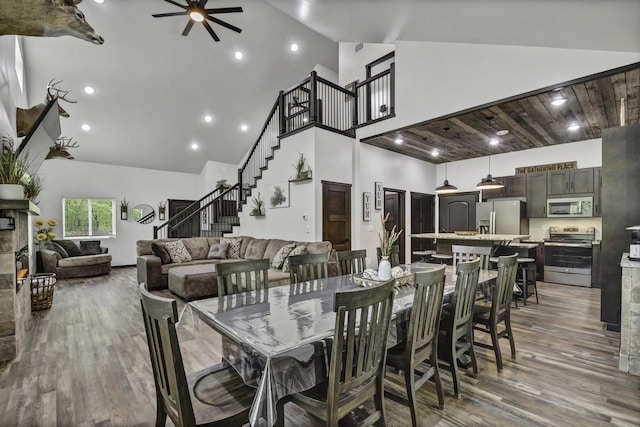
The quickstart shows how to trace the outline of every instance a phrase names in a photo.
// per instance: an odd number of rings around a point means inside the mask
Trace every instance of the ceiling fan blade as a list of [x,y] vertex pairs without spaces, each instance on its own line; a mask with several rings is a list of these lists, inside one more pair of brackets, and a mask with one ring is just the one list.
[[188,14],[189,13],[185,11],[186,12],[163,13],[159,14],[153,14],[152,16],[156,18],[161,17],[179,16],[183,16]]
[[241,29],[225,22],[216,18],[207,15],[207,19],[220,25],[236,32],[239,33],[242,31]]
[[225,8],[217,8],[205,9],[207,13],[212,14],[230,13],[234,13],[243,12],[243,11],[242,7],[229,7]]
[[194,21],[190,19],[186,25],[182,33],[183,36],[187,36],[189,33],[195,22],[196,21]]
[[174,5],[181,8],[186,10],[187,8],[188,7],[184,5],[176,2],[172,0],[165,0],[165,1]]
[[202,22],[206,29],[210,34],[216,42],[220,41],[219,37],[217,35],[213,30],[209,24],[205,21]]

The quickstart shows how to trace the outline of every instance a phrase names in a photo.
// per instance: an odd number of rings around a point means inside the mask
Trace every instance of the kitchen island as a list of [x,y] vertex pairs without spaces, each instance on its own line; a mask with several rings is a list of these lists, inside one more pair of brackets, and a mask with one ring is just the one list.
[[498,253],[502,254],[504,250],[500,249],[513,245],[514,246],[522,240],[529,238],[529,235],[493,234],[467,234],[445,233],[418,233],[416,234],[411,234],[410,237],[424,239],[434,239],[436,242],[436,252],[440,254],[451,254],[451,245],[458,245],[481,246],[490,246],[494,247],[494,254]]

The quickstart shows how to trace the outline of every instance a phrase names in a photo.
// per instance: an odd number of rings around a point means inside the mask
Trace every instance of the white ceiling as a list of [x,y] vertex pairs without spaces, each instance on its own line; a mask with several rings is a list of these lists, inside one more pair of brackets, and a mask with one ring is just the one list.
[[[196,24],[187,38],[180,35],[187,21],[186,17],[152,18],[150,14],[180,11],[177,7],[160,0],[106,0],[100,5],[91,0],[84,0],[79,6],[92,26],[106,41],[100,47],[72,37],[48,38],[25,37],[24,48],[30,104],[42,102],[46,83],[52,78],[63,79],[63,86],[78,103],[62,105],[72,117],[61,119],[63,134],[78,140],[81,146],[72,152],[77,160],[156,169],[199,173],[207,160],[238,164],[255,141],[278,92],[299,83],[317,63],[337,71],[337,41],[389,42],[404,40],[505,44],[640,52],[640,0],[477,0],[455,1],[433,0],[409,1],[357,0],[211,0],[206,7],[242,6],[245,13],[222,15],[218,17],[244,30],[239,34],[212,24],[221,41],[216,44],[200,25]],[[81,89],[88,84],[96,88],[96,95],[88,96]],[[239,63],[232,57],[235,50],[244,51],[245,59]],[[288,46],[295,41],[301,50],[292,55]],[[80,129],[82,123],[89,123],[93,129],[87,133]],[[205,113],[215,117],[210,125],[203,121]],[[248,133],[239,132],[241,123],[249,124]],[[188,147],[195,141],[202,147],[194,152]]]

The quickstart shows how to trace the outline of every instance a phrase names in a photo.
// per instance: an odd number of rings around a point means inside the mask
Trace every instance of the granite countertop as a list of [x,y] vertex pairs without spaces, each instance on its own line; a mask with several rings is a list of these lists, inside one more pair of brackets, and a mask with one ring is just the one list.
[[509,243],[508,246],[511,247],[522,248],[527,249],[531,249],[536,248],[540,245],[537,243],[532,243],[522,242],[520,243]]
[[621,260],[620,266],[622,267],[631,268],[640,268],[640,261],[633,261],[629,260],[629,253],[623,253]]
[[464,235],[460,235],[453,233],[419,233],[410,235],[410,237],[421,238],[428,238],[448,240],[474,240],[497,241],[508,241],[525,239],[529,237],[529,235],[519,235],[497,234],[486,234]]

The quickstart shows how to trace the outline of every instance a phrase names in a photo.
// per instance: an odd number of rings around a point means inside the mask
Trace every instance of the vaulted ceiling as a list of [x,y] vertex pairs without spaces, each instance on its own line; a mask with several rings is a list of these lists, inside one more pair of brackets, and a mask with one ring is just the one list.
[[[63,105],[72,117],[61,120],[63,135],[79,140],[80,147],[73,152],[76,160],[175,171],[198,173],[207,160],[237,164],[253,144],[279,91],[298,84],[318,63],[338,71],[338,41],[392,43],[397,40],[479,43],[640,52],[640,2],[628,0],[548,0],[488,0],[445,2],[438,0],[400,0],[392,2],[380,0],[210,0],[207,6],[213,8],[241,6],[245,13],[225,15],[224,20],[242,29],[241,34],[213,25],[221,40],[216,44],[203,27],[194,26],[187,37],[180,36],[186,23],[184,17],[152,18],[151,14],[176,12],[176,7],[162,0],[105,0],[100,4],[92,0],[84,0],[79,6],[88,21],[105,40],[104,45],[96,46],[72,37],[24,37],[24,47],[28,94],[30,105],[42,102],[46,84],[52,77],[63,80],[62,85],[78,103]],[[82,91],[87,84],[96,88],[95,95],[89,96]],[[235,50],[245,53],[242,62],[234,59]],[[301,47],[293,54],[288,48],[293,41]],[[91,125],[89,133],[81,130],[82,123]],[[213,119],[209,124],[202,119],[208,113]],[[241,124],[249,125],[246,133],[239,130]],[[196,152],[189,148],[192,143],[200,144]]]

